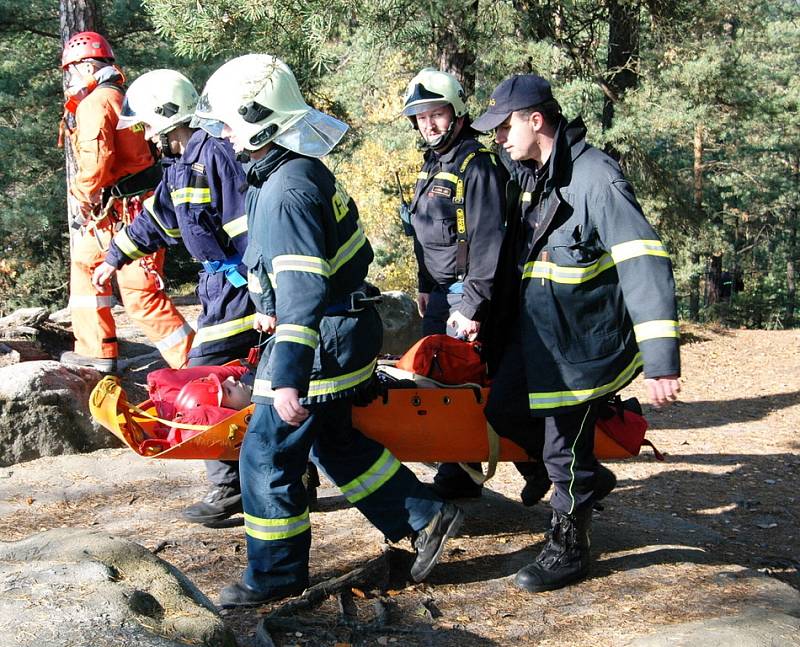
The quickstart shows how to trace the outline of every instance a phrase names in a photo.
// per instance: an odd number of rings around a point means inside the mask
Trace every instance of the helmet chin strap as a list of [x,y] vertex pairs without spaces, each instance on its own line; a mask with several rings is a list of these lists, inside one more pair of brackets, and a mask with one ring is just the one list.
[[168,133],[161,133],[159,136],[159,141],[161,149],[162,155],[167,158],[176,158],[180,156],[172,151],[171,144],[169,140]]
[[447,148],[451,143],[458,118],[454,117],[446,131],[443,133],[432,142],[430,142],[423,137],[425,147],[435,152]]

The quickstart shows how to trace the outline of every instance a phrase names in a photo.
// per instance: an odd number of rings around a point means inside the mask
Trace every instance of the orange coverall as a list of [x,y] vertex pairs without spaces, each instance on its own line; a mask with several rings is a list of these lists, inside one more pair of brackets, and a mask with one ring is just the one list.
[[[98,204],[103,189],[112,186],[122,178],[150,167],[154,162],[141,129],[116,130],[123,99],[123,90],[101,84],[81,101],[75,113],[76,127],[70,134],[79,169],[70,189],[71,195],[84,205]],[[96,358],[117,358],[118,352],[115,323],[111,313],[112,293],[110,282],[99,293],[93,286],[91,280],[94,270],[103,260],[116,225],[125,216],[130,220],[141,212],[143,200],[150,192],[114,202],[106,218],[98,222],[84,226],[75,238],[71,256],[70,291],[69,303],[76,341],[75,350],[78,354]],[[178,368],[185,366],[195,333],[165,293],[161,277],[164,261],[164,249],[119,269],[117,279],[123,304],[129,316],[156,346],[171,367]]]

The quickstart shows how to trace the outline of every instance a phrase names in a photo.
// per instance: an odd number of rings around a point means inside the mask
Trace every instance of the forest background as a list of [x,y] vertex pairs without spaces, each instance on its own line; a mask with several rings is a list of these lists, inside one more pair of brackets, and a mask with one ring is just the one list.
[[[234,56],[253,51],[277,54],[293,67],[310,103],[345,120],[352,129],[328,161],[356,201],[376,255],[372,279],[384,289],[416,290],[411,240],[402,235],[395,170],[409,199],[421,160],[418,137],[401,113],[404,86],[421,67],[433,66],[453,72],[465,87],[472,116],[481,113],[494,86],[508,74],[534,72],[550,80],[568,118],[581,114],[588,125],[590,142],[617,157],[634,185],[645,212],[666,243],[674,262],[681,318],[751,327],[777,328],[798,326],[797,272],[800,261],[800,76],[800,4],[794,0],[601,0],[597,1],[519,0],[77,0],[0,0],[0,315],[25,305],[65,306],[67,299],[69,246],[64,151],[56,146],[63,102],[60,54],[64,38],[86,28],[106,34],[129,80],[157,66],[178,69],[192,78],[199,90],[215,67]],[[167,272],[173,290],[192,282],[196,267],[185,254],[172,252]]]

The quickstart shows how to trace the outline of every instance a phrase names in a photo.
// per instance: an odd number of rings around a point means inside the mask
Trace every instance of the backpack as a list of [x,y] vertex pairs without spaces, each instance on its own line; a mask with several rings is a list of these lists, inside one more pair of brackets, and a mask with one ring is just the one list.
[[425,336],[408,350],[397,362],[396,367],[403,370],[432,379],[442,384],[455,385],[470,383],[486,387],[489,383],[485,365],[481,360],[479,343],[460,340],[443,334]]

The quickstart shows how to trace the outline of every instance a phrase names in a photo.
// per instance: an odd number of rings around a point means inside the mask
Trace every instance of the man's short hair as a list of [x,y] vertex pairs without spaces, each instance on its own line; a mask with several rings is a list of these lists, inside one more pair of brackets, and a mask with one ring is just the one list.
[[543,116],[544,120],[548,125],[553,126],[557,125],[562,116],[562,110],[560,105],[556,99],[552,98],[540,104],[526,108],[517,111],[522,118],[527,119],[535,112],[539,112]]

